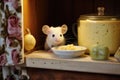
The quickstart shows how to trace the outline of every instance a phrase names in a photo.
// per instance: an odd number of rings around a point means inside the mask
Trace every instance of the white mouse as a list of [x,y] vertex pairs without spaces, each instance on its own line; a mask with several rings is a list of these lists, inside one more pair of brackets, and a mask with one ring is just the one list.
[[47,35],[47,36],[44,47],[46,49],[44,50],[49,50],[53,47],[63,45],[65,44],[65,39],[63,33],[64,35],[67,31],[68,30],[67,25],[63,24],[62,26],[54,27],[51,26],[50,28],[48,25],[44,25],[42,28],[43,33]]

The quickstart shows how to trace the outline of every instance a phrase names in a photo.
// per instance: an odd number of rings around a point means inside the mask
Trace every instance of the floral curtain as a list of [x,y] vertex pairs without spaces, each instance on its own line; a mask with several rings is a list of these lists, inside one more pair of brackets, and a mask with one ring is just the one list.
[[0,66],[2,66],[7,65],[5,66],[20,64],[18,63],[23,63],[23,59],[22,46],[22,25],[21,20],[22,22],[21,15],[21,1],[19,0],[0,0],[0,21],[1,19],[0,24]]
[[18,66],[12,66],[14,67],[10,66],[12,67],[2,67],[2,69],[1,70],[3,75],[1,75],[0,80],[29,80],[30,79],[27,73],[26,69]]
[[[16,67],[16,65],[21,64],[24,62],[23,43],[22,39],[23,37],[22,28],[23,30],[22,22],[22,18],[21,14],[22,16],[21,0],[0,0],[0,80],[22,80],[22,78],[25,79],[20,75],[23,75],[22,68],[20,67]],[[27,80],[26,78],[25,80]]]

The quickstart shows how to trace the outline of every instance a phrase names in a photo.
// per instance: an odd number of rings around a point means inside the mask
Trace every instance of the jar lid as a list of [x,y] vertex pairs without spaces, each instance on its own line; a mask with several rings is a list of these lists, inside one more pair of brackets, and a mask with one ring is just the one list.
[[106,15],[104,12],[105,8],[103,7],[98,7],[98,13],[96,14],[91,14],[81,15],[79,19],[82,20],[87,20],[85,19],[92,20],[116,20],[120,19],[120,16],[116,15],[108,14]]

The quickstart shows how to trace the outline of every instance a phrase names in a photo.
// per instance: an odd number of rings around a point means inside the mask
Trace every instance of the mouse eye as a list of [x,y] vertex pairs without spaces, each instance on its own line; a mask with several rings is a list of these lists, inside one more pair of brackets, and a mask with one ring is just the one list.
[[52,37],[55,37],[55,34],[52,34]]
[[62,37],[62,34],[60,34],[60,37]]

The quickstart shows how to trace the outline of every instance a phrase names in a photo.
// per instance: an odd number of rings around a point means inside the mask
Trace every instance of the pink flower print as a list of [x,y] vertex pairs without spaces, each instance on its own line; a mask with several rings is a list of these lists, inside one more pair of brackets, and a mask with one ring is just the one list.
[[0,56],[0,66],[2,66],[6,64],[7,63],[7,59],[5,53],[1,55]]
[[19,41],[15,39],[8,37],[6,37],[6,44],[5,51],[6,51],[8,55],[6,55],[8,61],[7,64],[14,64],[14,65],[18,63],[19,63],[19,62],[21,58],[20,54],[21,50],[21,47]]
[[18,39],[19,40],[21,40],[22,39],[21,34],[21,28],[18,23],[20,23],[17,21],[19,21],[18,17],[14,15],[13,15],[9,17],[8,20],[8,30],[7,28],[9,36],[10,37],[14,37]]
[[19,63],[20,59],[19,56],[19,52],[15,49],[13,50],[12,51],[12,59],[14,64],[15,64]]
[[8,2],[10,0],[4,0],[4,2]]
[[11,9],[12,6],[15,10],[16,9],[18,8],[18,4],[17,0],[4,0],[4,3],[8,5]]

